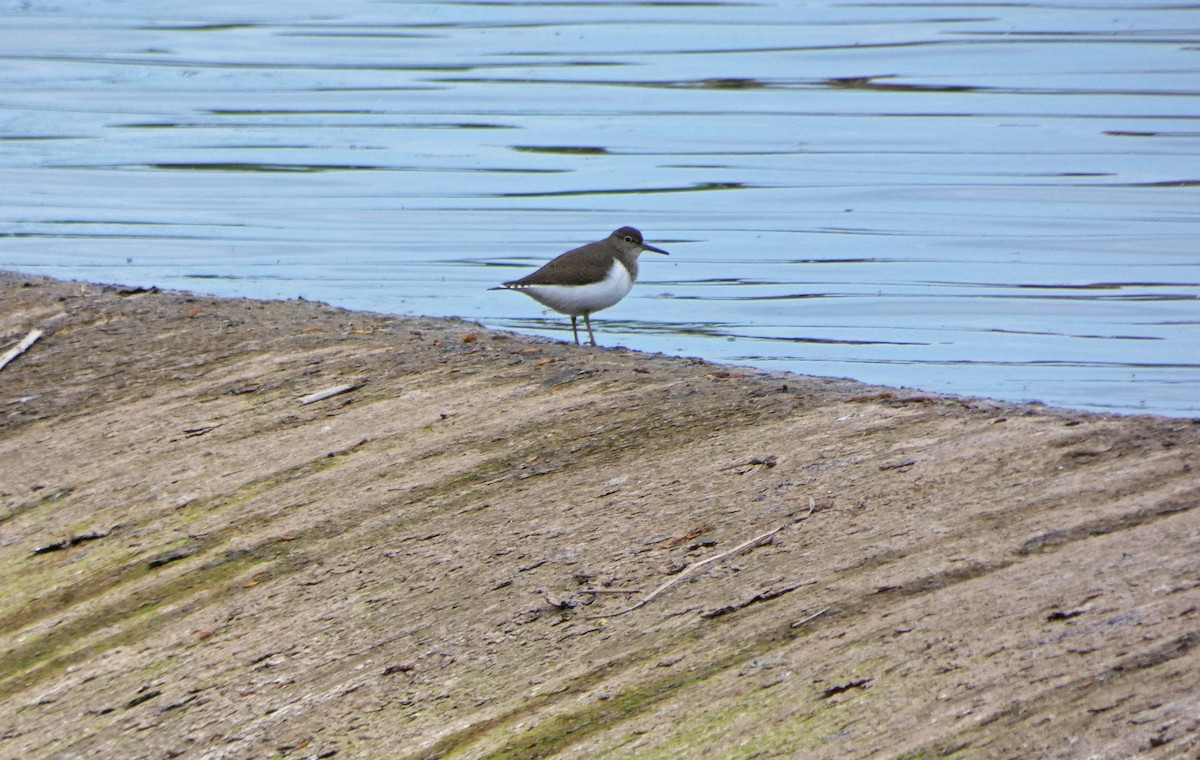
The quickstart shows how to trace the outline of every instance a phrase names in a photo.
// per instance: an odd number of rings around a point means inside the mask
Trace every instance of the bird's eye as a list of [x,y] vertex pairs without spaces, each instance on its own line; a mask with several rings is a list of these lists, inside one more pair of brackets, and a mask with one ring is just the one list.
[[632,237],[627,235],[625,236],[624,237],[624,241],[628,243],[632,243],[633,241]]

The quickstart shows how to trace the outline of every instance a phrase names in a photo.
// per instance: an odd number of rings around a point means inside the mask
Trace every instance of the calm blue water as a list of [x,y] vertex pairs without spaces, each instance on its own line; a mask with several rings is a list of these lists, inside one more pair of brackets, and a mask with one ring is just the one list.
[[570,339],[569,321],[522,296],[485,289],[628,223],[673,255],[643,257],[642,279],[626,300],[594,319],[600,343],[917,388],[1110,411],[1200,416],[1200,9],[1194,3],[1066,0],[1023,4],[928,2],[306,2],[0,2],[0,268],[73,278],[268,298],[304,297],[379,312],[462,316],[492,326]]

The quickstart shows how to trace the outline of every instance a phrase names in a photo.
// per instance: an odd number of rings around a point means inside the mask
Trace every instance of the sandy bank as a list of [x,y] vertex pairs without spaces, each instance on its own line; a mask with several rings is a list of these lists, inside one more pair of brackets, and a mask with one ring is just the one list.
[[0,374],[0,757],[937,757],[1188,757],[1200,752],[1200,475],[1200,426],[1189,420],[1095,415],[960,399],[518,337],[451,320],[401,319],[301,302],[253,302],[0,275],[0,350],[39,326],[46,334]]

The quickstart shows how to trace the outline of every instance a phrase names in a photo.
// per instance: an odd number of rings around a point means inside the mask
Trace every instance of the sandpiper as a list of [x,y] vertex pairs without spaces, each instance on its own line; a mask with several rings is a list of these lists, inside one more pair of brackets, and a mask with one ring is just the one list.
[[562,254],[526,277],[504,283],[494,290],[512,290],[524,293],[553,310],[570,316],[575,343],[580,344],[577,329],[577,317],[583,316],[592,347],[596,345],[590,322],[590,314],[613,306],[629,293],[638,275],[638,256],[646,251],[668,255],[667,251],[644,243],[642,233],[631,227],[622,227],[603,240],[590,243]]

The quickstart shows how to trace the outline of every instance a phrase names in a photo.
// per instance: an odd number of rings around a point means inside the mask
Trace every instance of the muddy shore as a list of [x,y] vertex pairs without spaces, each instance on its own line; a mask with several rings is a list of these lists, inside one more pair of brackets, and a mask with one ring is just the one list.
[[306,301],[263,302],[87,284],[0,273],[0,354],[37,327],[45,334],[0,372],[0,758],[19,758],[1042,757],[1196,757],[1200,749],[1200,425],[1195,420],[1101,415],[923,393],[515,336],[465,322],[356,313]]

